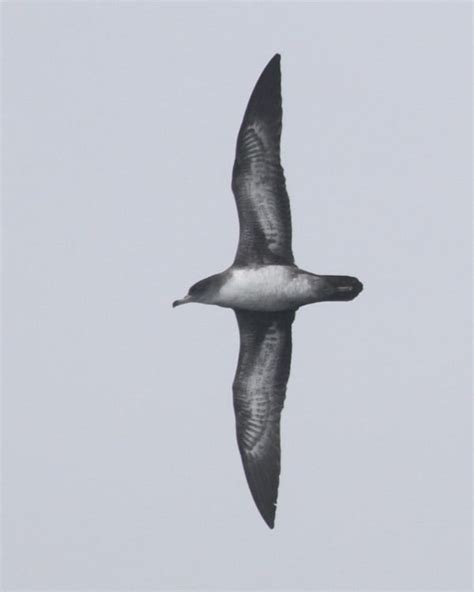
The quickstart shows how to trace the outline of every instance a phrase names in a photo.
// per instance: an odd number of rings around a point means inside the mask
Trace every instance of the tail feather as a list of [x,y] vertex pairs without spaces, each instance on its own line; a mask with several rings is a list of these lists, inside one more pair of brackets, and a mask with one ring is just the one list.
[[352,301],[363,289],[363,285],[357,278],[349,276],[321,276],[325,282],[325,292],[324,301]]

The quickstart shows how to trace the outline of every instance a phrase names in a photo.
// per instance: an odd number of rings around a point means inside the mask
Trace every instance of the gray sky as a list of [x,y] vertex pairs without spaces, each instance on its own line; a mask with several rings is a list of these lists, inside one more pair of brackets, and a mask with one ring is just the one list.
[[[4,585],[6,589],[155,589],[344,588],[363,589],[468,588],[470,584],[471,452],[470,375],[470,5],[466,3],[199,4],[123,3],[37,3],[4,3],[3,18],[4,477],[3,502]],[[299,311],[295,324],[293,362],[282,426],[282,472],[276,528],[270,532],[259,516],[247,488],[235,440],[231,387],[238,354],[238,332],[232,311],[195,305],[172,310],[171,303],[201,278],[224,269],[233,259],[239,226],[229,184],[236,136],[250,92],[265,64],[277,50],[282,54],[284,120],[282,153],[292,207],[295,257],[300,267],[319,273],[357,275],[366,288],[355,302],[318,304]]]

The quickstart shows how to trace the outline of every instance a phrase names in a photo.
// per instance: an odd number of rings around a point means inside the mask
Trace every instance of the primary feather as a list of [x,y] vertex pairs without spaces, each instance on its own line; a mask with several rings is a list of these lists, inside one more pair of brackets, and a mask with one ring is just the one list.
[[274,523],[280,471],[280,420],[285,398],[286,388],[290,370],[292,345],[291,328],[294,318],[294,311],[288,311],[267,313],[246,311],[236,311],[240,334],[240,349],[237,369],[233,385],[234,403],[238,444],[248,484],[257,507],[268,526],[273,529]]
[[249,101],[238,136],[232,182],[232,187],[235,197],[239,216],[240,230],[239,242],[234,264],[236,266],[246,266],[252,264],[282,264],[291,265],[294,261],[291,244],[292,237],[290,208],[283,169],[280,160],[280,140],[282,125],[282,111],[280,57],[278,53],[267,65],[256,84]]

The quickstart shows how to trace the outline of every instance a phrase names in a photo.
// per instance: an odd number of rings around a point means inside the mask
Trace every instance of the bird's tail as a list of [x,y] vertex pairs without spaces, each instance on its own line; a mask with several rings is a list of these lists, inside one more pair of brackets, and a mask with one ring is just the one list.
[[362,283],[357,278],[349,276],[336,276],[326,275],[320,277],[324,282],[324,296],[321,301],[351,301],[362,291],[363,287]]

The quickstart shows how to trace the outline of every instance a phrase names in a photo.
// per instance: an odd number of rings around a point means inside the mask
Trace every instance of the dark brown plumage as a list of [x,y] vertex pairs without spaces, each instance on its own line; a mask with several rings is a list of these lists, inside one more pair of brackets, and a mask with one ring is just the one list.
[[295,315],[294,311],[267,312],[236,311],[241,343],[237,368],[233,389],[238,443],[248,484],[255,502],[263,518],[270,528],[274,528],[274,523],[280,471],[280,418],[284,403],[291,362],[292,341],[291,328]]
[[238,136],[232,182],[232,187],[236,201],[240,225],[240,236],[234,266],[254,264],[283,264],[290,265],[294,263],[291,242],[292,236],[290,208],[283,169],[280,160],[280,139],[282,127],[282,113],[280,55],[276,54],[265,68],[257,82],[251,95]]
[[301,306],[315,302],[334,300],[349,301],[356,297],[363,286],[356,278],[346,276],[321,276],[301,270],[294,264],[290,207],[284,175],[280,160],[280,142],[282,119],[280,57],[277,53],[266,66],[252,92],[238,136],[232,183],[240,224],[239,241],[234,263],[228,270],[195,283],[184,298],[173,302],[174,306],[193,301],[235,309],[240,333],[240,349],[233,390],[238,445],[247,481],[256,506],[269,527],[274,528],[280,473],[280,423],[290,369],[292,345],[292,325],[296,310]]

